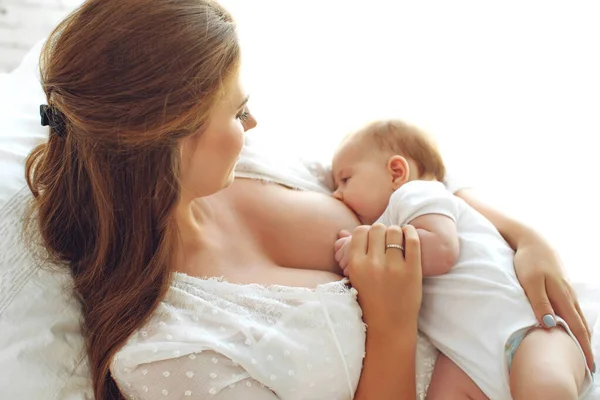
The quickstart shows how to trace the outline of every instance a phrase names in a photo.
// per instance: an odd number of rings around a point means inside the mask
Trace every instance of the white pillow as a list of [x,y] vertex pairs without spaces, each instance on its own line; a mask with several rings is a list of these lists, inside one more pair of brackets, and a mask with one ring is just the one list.
[[21,65],[13,72],[4,76],[0,80],[0,171],[1,175],[0,184],[0,209],[19,190],[25,185],[23,165],[25,157],[36,144],[46,140],[48,132],[47,128],[40,126],[39,105],[45,103],[45,97],[39,81],[38,59],[43,42],[37,44],[26,56]]
[[39,42],[27,55],[19,68],[7,75],[0,76],[0,372],[0,399],[92,399],[87,358],[84,351],[84,342],[80,332],[80,308],[72,293],[72,280],[67,272],[57,272],[36,264],[22,238],[22,219],[26,204],[31,197],[24,178],[24,160],[33,147],[47,139],[48,128],[40,126],[39,105],[46,102],[39,80],[38,59],[43,42]]

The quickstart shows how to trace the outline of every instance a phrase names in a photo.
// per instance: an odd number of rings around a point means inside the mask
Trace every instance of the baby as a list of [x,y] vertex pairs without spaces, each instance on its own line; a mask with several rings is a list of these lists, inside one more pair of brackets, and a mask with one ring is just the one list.
[[[433,140],[422,131],[401,121],[393,120],[372,123],[345,138],[334,155],[332,169],[336,189],[333,196],[342,201],[355,212],[362,224],[413,225],[419,233],[422,248],[423,286],[422,307],[419,318],[419,328],[441,352],[437,360],[427,399],[489,398],[493,400],[516,399],[576,399],[585,394],[591,385],[592,378],[581,349],[565,322],[558,318],[560,328],[547,331],[541,328],[517,279],[513,266],[514,252],[490,222],[459,198],[447,191],[442,183],[445,173],[443,161]],[[347,267],[350,236],[339,238],[335,245],[336,259],[343,270]],[[550,327],[556,323],[550,314],[543,322]],[[400,248],[388,248],[387,251],[404,251]]]

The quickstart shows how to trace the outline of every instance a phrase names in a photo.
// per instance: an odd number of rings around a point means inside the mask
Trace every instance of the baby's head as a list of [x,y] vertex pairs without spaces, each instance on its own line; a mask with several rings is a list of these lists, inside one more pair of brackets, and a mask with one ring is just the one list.
[[384,211],[387,206],[392,193],[407,182],[414,180],[443,180],[445,173],[444,164],[435,142],[429,135],[419,129],[400,120],[385,120],[371,123],[359,130],[348,135],[342,142],[335,153],[332,163],[332,170],[336,189],[333,196],[342,201],[353,210],[363,224],[373,224]]

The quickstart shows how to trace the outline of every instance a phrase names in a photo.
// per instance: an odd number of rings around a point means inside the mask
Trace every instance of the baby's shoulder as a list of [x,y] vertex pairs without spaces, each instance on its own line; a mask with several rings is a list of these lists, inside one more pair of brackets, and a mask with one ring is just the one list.
[[441,182],[437,181],[415,180],[406,183],[392,193],[389,204],[391,206],[400,206],[410,204],[416,204],[437,199],[444,199],[453,201],[455,196],[450,193]]

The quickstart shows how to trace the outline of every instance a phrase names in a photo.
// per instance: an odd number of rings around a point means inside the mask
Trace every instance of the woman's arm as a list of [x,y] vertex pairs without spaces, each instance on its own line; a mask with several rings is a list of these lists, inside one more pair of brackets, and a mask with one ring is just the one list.
[[417,327],[415,322],[414,326],[396,331],[390,331],[384,332],[367,329],[366,354],[358,388],[354,400],[389,399],[399,400],[406,399],[414,400],[416,396],[416,388],[415,377],[416,365]]
[[514,261],[516,274],[532,306],[534,312],[540,323],[548,328],[555,326],[554,316],[558,315],[566,321],[584,351],[590,370],[593,370],[593,356],[591,348],[590,333],[587,323],[578,303],[575,292],[567,280],[560,259],[556,253],[543,237],[527,226],[482,202],[471,190],[463,189],[454,194],[461,198],[483,215],[494,225],[516,253]]
[[[358,299],[363,311],[363,319],[367,326],[366,356],[358,387],[354,400],[400,400],[407,399],[414,400],[416,396],[415,363],[417,336],[417,319],[421,301],[421,252],[418,235],[415,228],[409,225],[401,229],[397,227],[386,227],[380,224],[376,224],[370,227],[362,226],[357,228],[352,235],[347,273],[352,284],[358,291]],[[387,244],[404,245],[406,251],[396,248],[386,248]]]

